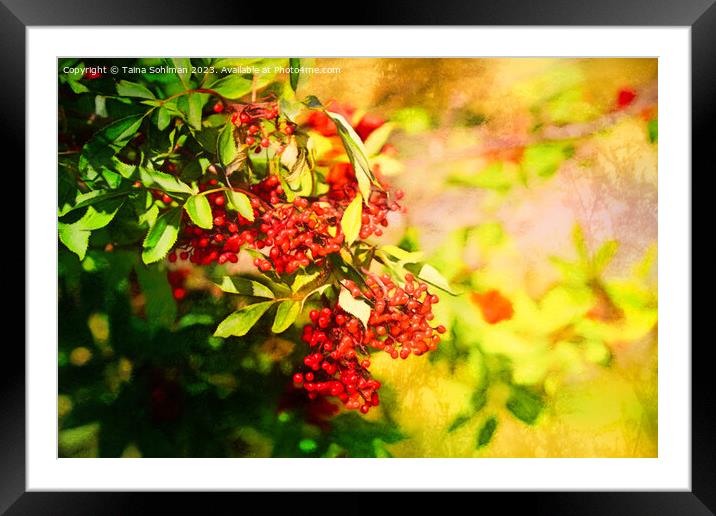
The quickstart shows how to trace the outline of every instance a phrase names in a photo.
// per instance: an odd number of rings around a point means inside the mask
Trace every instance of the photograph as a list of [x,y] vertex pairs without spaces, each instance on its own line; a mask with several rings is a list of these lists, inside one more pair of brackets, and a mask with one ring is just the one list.
[[57,458],[659,458],[658,253],[659,58],[574,57],[79,57],[57,57],[57,105],[43,108],[57,113],[57,340],[44,353],[57,353]]

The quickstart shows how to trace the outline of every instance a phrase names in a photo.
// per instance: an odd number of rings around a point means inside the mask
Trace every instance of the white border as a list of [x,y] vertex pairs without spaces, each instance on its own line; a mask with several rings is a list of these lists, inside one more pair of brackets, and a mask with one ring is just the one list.
[[[27,253],[27,490],[114,490],[367,489],[552,490],[690,490],[691,413],[690,372],[691,351],[690,322],[690,28],[493,28],[186,28],[61,28],[29,27],[27,33],[27,188],[33,194],[26,213],[29,231]],[[55,221],[56,191],[56,61],[57,56],[221,56],[225,55],[288,56],[508,56],[659,57],[659,195],[659,295],[660,300],[659,399],[659,457],[654,459],[393,459],[351,459],[331,461],[308,459],[58,459],[56,435],[56,328],[57,322]]]

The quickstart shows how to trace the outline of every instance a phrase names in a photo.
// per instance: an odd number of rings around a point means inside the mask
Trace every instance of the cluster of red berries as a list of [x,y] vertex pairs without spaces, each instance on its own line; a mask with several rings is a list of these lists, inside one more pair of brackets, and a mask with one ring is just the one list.
[[262,271],[273,269],[279,274],[291,274],[300,267],[307,267],[311,262],[320,264],[323,258],[329,254],[339,252],[344,239],[340,226],[340,214],[334,207],[315,202],[310,202],[305,198],[297,197],[293,203],[277,205],[266,211],[260,217],[260,231],[266,237],[256,243],[261,247],[269,247],[268,258],[256,258],[255,265]]
[[378,390],[381,384],[372,378],[368,370],[370,349],[383,350],[393,358],[407,358],[411,353],[418,356],[435,349],[440,341],[440,334],[447,330],[441,325],[434,328],[429,323],[433,319],[432,306],[440,300],[436,295],[430,293],[425,283],[416,282],[413,274],[407,274],[402,288],[387,275],[380,276],[371,274],[366,277],[366,288],[362,289],[350,280],[343,285],[357,298],[363,298],[373,304],[367,327],[337,304],[333,309],[325,308],[320,311],[314,310],[310,314],[312,324],[304,326],[302,338],[311,348],[309,355],[305,357],[304,363],[311,371],[294,375],[294,382],[303,386],[312,399],[320,395],[337,397],[349,409],[358,409],[365,414],[371,407],[379,404]]
[[[231,121],[239,130],[240,140],[245,144],[247,148],[257,153],[269,148],[273,142],[278,144],[276,151],[279,155],[284,150],[290,136],[295,132],[295,125],[291,122],[281,118],[276,101],[267,103],[256,103],[242,106],[231,115]],[[214,108],[215,113],[223,111],[223,104],[217,104]],[[222,106],[218,112],[216,106]]]
[[[394,200],[390,200],[388,192],[389,186],[385,181],[381,181],[386,190],[373,189],[370,196],[366,201],[362,216],[362,223],[359,235],[361,239],[366,239],[372,235],[381,236],[384,227],[388,226],[388,212],[393,211],[400,211],[401,207],[397,202],[405,196],[401,190],[396,190],[393,195]],[[329,190],[323,200],[333,204],[338,208],[344,210],[356,195],[358,191],[358,186],[353,167],[350,163],[338,163],[332,167],[327,176],[326,180]]]
[[[252,222],[240,215],[226,210],[226,197],[223,190],[206,194],[212,210],[213,226],[210,230],[202,228],[185,219],[185,224],[179,237],[175,250],[169,253],[168,260],[173,263],[179,258],[200,265],[209,265],[215,262],[222,264],[228,262],[237,263],[240,247],[245,244],[253,245],[256,241],[257,231]],[[202,192],[217,186],[217,179],[212,179],[198,187]]]

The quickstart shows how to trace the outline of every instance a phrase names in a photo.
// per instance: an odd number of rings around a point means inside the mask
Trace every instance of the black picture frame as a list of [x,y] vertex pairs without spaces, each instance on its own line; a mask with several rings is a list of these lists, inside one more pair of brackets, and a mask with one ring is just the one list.
[[[716,115],[716,0],[599,0],[585,1],[563,0],[476,2],[445,0],[438,4],[423,0],[409,4],[394,3],[377,6],[364,5],[354,12],[349,24],[425,25],[682,26],[691,27],[692,75],[692,153],[694,163],[704,162],[708,147],[713,146]],[[5,148],[16,150],[4,159],[15,159],[14,170],[25,170],[25,107],[26,28],[31,26],[132,25],[230,25],[298,23],[317,25],[346,21],[339,8],[315,2],[280,20],[256,8],[242,9],[239,2],[202,2],[176,0],[169,4],[132,0],[99,1],[81,0],[0,0],[0,50],[2,57],[0,97]],[[709,382],[712,367],[707,355],[710,344],[708,339],[692,346],[692,490],[688,492],[624,492],[485,494],[479,496],[498,497],[501,511],[527,503],[532,514],[714,514],[716,510],[716,450],[712,417],[714,402]],[[11,514],[129,514],[146,503],[135,493],[26,492],[25,427],[25,352],[19,345],[6,340],[0,378],[0,512]],[[192,508],[185,496],[161,495],[164,511],[169,512],[171,505],[180,504],[186,510]]]

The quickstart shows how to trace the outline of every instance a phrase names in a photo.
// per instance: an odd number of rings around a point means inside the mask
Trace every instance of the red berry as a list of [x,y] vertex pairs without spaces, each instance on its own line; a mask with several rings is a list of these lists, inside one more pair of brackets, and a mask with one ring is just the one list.
[[247,112],[242,112],[239,116],[241,123],[247,123],[251,120],[251,116],[246,113]]
[[622,88],[617,95],[617,107],[620,109],[624,109],[632,103],[636,97],[636,91],[631,88]]
[[293,134],[295,129],[294,128],[292,125],[288,125],[284,128],[283,132],[287,135],[289,135]]
[[184,288],[178,287],[173,290],[173,296],[176,300],[180,300],[184,299],[186,295],[186,291]]
[[255,143],[255,141],[254,137],[250,136],[247,136],[245,140],[246,145],[251,146]]
[[172,202],[172,198],[168,195],[167,194],[163,194],[161,198],[162,202],[166,204],[170,204]]
[[296,373],[295,375],[294,373],[293,379],[294,383],[299,383],[297,384],[303,383],[303,375],[300,373]]
[[216,102],[213,107],[213,111],[216,113],[220,113],[224,111],[224,106],[222,102]]
[[260,143],[261,147],[266,148],[268,148],[270,144],[270,140],[267,138],[263,138]]

